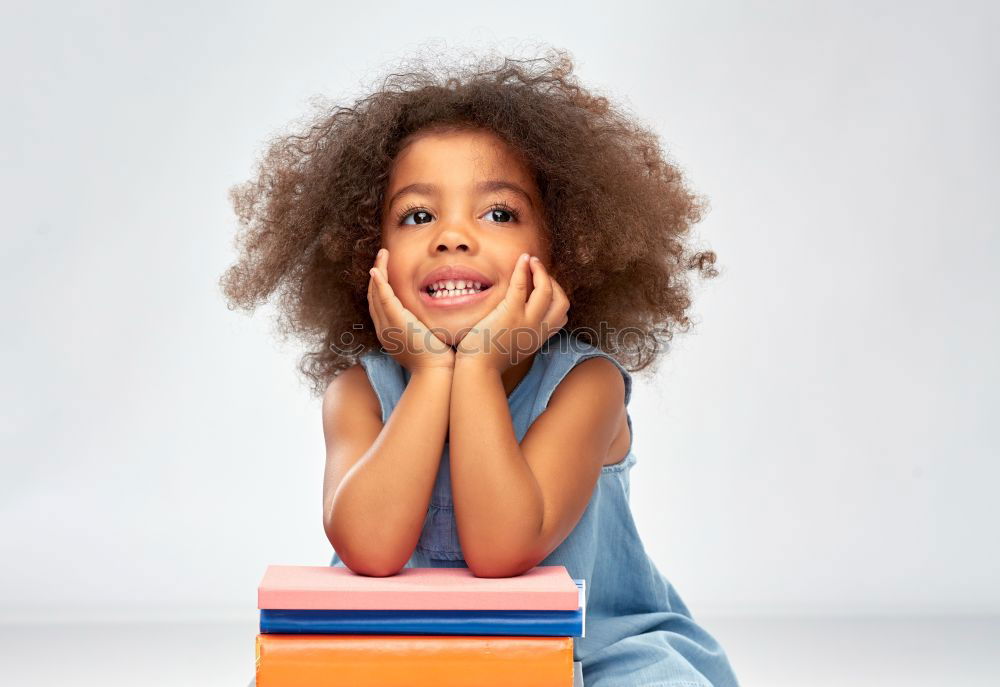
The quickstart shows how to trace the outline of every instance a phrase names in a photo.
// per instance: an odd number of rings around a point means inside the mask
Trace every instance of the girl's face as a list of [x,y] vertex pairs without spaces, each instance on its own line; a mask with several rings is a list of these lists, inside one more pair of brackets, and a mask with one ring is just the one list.
[[[389,249],[388,279],[401,304],[450,345],[457,344],[462,335],[493,310],[504,297],[518,256],[525,252],[538,256],[548,268],[549,257],[543,236],[542,200],[528,165],[501,139],[487,130],[420,133],[395,157],[382,210],[382,247]],[[484,290],[472,294],[437,297],[428,294],[428,286],[439,284],[438,269],[455,267],[471,270],[464,288],[475,288],[474,281],[479,281]],[[459,289],[458,278],[451,278],[454,288]]]

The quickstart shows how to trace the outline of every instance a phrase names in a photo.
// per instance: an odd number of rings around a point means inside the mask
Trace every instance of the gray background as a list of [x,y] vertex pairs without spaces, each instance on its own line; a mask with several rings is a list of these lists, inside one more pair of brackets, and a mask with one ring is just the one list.
[[994,47],[1000,14],[990,3],[587,3],[423,4],[385,3],[179,4],[60,4],[2,10],[3,145],[2,354],[0,620],[9,624],[106,621],[254,622],[257,582],[269,563],[323,565],[331,553],[320,522],[323,446],[319,407],[294,368],[301,349],[274,336],[268,307],[250,317],[226,310],[216,279],[235,257],[231,242],[237,223],[225,192],[251,175],[265,140],[310,113],[313,95],[348,102],[400,58],[429,45],[444,52],[496,48],[523,58],[545,44],[570,50],[583,83],[607,94],[660,134],[665,149],[713,204],[696,237],[718,253],[723,275],[696,288],[693,332],[679,336],[655,380],[637,374],[631,411],[636,431],[632,505],[646,548],[698,617],[979,615],[1000,614],[997,499],[998,314],[997,301],[998,52]]

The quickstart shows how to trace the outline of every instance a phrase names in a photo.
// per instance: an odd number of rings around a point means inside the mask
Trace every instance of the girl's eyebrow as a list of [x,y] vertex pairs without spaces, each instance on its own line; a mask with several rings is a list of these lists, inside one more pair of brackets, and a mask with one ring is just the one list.
[[[520,186],[513,182],[501,179],[492,179],[477,183],[475,189],[481,192],[486,191],[509,190],[519,194],[527,201],[530,206],[534,206],[531,196]],[[414,193],[426,195],[437,195],[438,187],[433,183],[416,182],[407,185],[396,191],[390,199],[389,204],[393,203],[401,196],[407,193]]]

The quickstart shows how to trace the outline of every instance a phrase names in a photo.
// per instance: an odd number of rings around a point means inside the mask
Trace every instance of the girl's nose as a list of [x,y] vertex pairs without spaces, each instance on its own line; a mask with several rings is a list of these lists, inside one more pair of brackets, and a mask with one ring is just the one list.
[[470,250],[469,245],[462,241],[457,241],[453,242],[440,242],[437,247],[438,252],[458,251],[467,252]]
[[471,251],[474,245],[474,238],[471,234],[469,228],[461,225],[452,225],[442,230],[436,238],[436,252],[447,252],[451,251],[462,252],[467,252]]

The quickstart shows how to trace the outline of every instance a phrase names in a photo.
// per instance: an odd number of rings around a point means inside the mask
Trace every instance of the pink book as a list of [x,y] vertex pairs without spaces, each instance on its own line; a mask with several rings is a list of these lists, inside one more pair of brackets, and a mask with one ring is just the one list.
[[356,574],[347,567],[269,565],[258,588],[258,609],[338,610],[557,610],[574,611],[579,608],[579,589],[564,566],[537,566],[518,576],[497,578],[480,578],[473,575],[468,568],[405,568],[395,575],[384,577],[373,577]]

